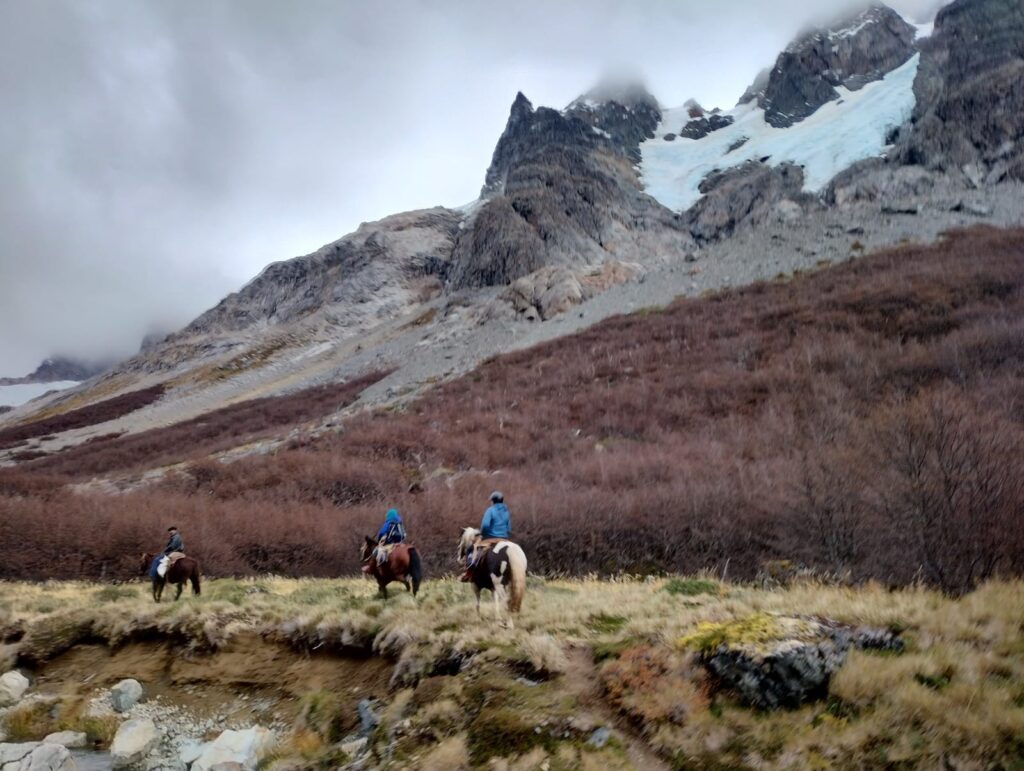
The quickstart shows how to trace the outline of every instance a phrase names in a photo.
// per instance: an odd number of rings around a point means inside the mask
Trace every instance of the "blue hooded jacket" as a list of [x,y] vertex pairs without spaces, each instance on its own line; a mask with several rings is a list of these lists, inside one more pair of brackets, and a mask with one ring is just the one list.
[[377,534],[378,542],[382,544],[399,543],[405,540],[406,535],[404,525],[400,516],[396,509],[391,509],[387,513],[385,522]]
[[501,502],[493,505],[485,511],[481,525],[481,538],[509,538],[511,533],[511,518],[510,513],[505,503]]

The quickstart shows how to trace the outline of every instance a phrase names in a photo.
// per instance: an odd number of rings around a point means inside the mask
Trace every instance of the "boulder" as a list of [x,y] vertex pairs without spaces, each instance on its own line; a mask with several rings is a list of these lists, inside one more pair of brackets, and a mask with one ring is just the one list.
[[340,743],[340,748],[345,755],[350,758],[355,758],[362,754],[366,749],[369,741],[367,737],[363,736]]
[[702,664],[724,686],[735,690],[747,704],[763,709],[792,708],[826,696],[831,677],[845,661],[850,648],[901,651],[904,641],[888,630],[849,627],[828,622],[759,613],[730,623],[703,623],[696,631],[680,640],[680,646],[697,650]]
[[510,302],[517,313],[527,320],[549,319],[566,311],[614,285],[626,282],[642,274],[644,269],[637,264],[613,261],[575,271],[565,267],[546,267],[514,281],[504,295],[504,299]]
[[196,741],[188,741],[179,748],[178,755],[179,759],[185,766],[189,766],[197,760],[201,755],[206,746]]
[[131,679],[125,679],[116,684],[110,691],[110,702],[112,707],[116,712],[123,713],[129,710],[142,699],[144,691],[142,686],[137,680]]
[[18,767],[18,771],[74,771],[76,765],[68,749],[58,744],[52,744],[42,743],[35,747],[28,756],[22,759]]
[[274,732],[258,726],[243,730],[225,730],[213,741],[206,744],[202,752],[191,766],[192,771],[212,771],[221,764],[238,764],[239,768],[249,771],[256,768],[262,758],[266,756],[274,747],[276,740]]
[[161,736],[153,721],[146,719],[133,719],[122,723],[116,733],[110,748],[111,761],[113,769],[133,769],[141,766],[147,757],[160,744]]
[[40,742],[30,742],[28,743],[0,743],[0,769],[6,770],[9,766],[16,768],[19,763],[30,755],[34,749],[39,746]]
[[700,184],[700,192],[705,195],[683,215],[693,237],[699,242],[711,242],[731,235],[742,226],[759,224],[771,216],[777,203],[787,199],[800,207],[809,202],[809,196],[802,192],[804,177],[802,169],[791,164],[782,164],[774,167],[754,161],[748,161],[740,166],[711,174]]
[[47,735],[43,740],[43,743],[60,745],[70,749],[79,749],[87,747],[88,743],[87,733],[78,731],[61,731]]
[[0,707],[5,707],[12,706],[20,701],[28,689],[30,684],[28,679],[18,671],[14,670],[4,673],[0,678]]

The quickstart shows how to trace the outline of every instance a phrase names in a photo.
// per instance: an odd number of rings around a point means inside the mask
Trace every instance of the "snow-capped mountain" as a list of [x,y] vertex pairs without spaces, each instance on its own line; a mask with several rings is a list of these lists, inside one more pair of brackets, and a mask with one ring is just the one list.
[[[708,110],[695,103],[663,110],[656,98],[636,83],[603,83],[562,108],[535,107],[523,93],[514,99],[476,202],[460,207],[402,213],[366,225],[315,253],[271,265],[247,285],[166,339],[67,396],[47,397],[49,405],[83,403],[158,383],[167,385],[163,397],[114,426],[97,427],[95,431],[134,430],[175,421],[254,395],[273,395],[370,371],[396,370],[371,393],[389,399],[469,369],[489,354],[564,334],[598,316],[565,312],[603,293],[629,304],[659,296],[659,284],[678,286],[676,293],[728,285],[735,275],[755,279],[778,264],[813,264],[829,235],[848,228],[873,245],[914,236],[913,228],[886,226],[887,210],[932,212],[919,230],[925,238],[960,223],[965,210],[988,211],[994,207],[970,202],[991,186],[1024,179],[1024,5],[1019,0],[955,0],[936,16],[933,35],[876,5],[827,29],[807,31],[782,52],[730,111]],[[1024,206],[1002,207],[1004,222],[1024,220]],[[602,306],[605,315],[635,306],[609,298]],[[778,250],[754,270],[742,261]],[[646,281],[644,289],[609,289],[621,283]],[[3,419],[23,420],[25,409]]]

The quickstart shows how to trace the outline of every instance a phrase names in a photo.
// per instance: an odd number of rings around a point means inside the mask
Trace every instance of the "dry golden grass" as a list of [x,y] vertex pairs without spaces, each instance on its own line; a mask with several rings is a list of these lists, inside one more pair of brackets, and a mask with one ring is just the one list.
[[[472,722],[481,712],[480,682],[503,667],[511,675],[493,681],[511,706],[491,715],[489,719],[512,720],[518,710],[568,719],[578,708],[568,689],[569,647],[590,646],[601,659],[585,675],[609,687],[603,706],[643,720],[642,741],[679,767],[737,767],[788,768],[895,765],[926,768],[949,762],[1013,765],[1024,748],[1024,582],[992,582],[957,600],[920,587],[891,591],[876,585],[853,587],[807,583],[773,590],[724,583],[695,596],[665,589],[674,581],[530,580],[523,611],[512,630],[495,623],[488,603],[479,619],[470,588],[450,580],[427,582],[418,600],[401,591],[385,604],[376,598],[376,585],[360,580],[297,580],[269,578],[208,581],[203,596],[155,606],[142,583],[103,587],[84,583],[0,584],[0,628],[25,630],[19,649],[31,661],[56,655],[81,635],[117,643],[142,632],[185,635],[198,650],[219,647],[236,634],[255,631],[290,645],[376,653],[396,660],[394,687],[384,718],[388,729],[408,720],[418,737],[402,758],[456,767],[480,757],[479,731]],[[705,693],[675,641],[716,624],[777,616],[830,618],[845,623],[900,629],[908,646],[902,655],[853,652],[831,684],[829,700],[789,711],[762,713],[746,708],[726,693]],[[556,768],[559,751],[593,766],[596,757],[547,742],[524,748],[522,760],[540,753]],[[446,662],[474,656],[474,665],[463,675],[438,677]],[[329,742],[337,738],[309,716],[305,727]],[[649,682],[640,661],[663,671],[664,682]],[[544,682],[533,689],[515,684],[520,672]],[[307,735],[298,754],[307,755],[317,749]]]

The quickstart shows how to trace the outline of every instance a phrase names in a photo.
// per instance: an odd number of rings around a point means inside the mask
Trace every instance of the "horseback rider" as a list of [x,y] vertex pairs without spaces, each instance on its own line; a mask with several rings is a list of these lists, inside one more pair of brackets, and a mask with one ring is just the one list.
[[473,566],[481,553],[498,541],[510,539],[511,533],[511,515],[504,501],[504,494],[499,491],[493,491],[490,497],[491,506],[486,510],[481,521],[480,538],[467,558],[467,568],[460,580],[464,582],[471,580]]
[[182,538],[178,529],[176,526],[170,526],[167,531],[169,536],[167,544],[163,550],[154,560],[151,567],[150,573],[153,578],[164,576],[172,559],[172,555],[183,555],[184,551],[184,546]]
[[[394,545],[402,543],[406,540],[406,532],[404,524],[397,509],[392,508],[387,512],[385,521],[378,532],[377,537],[377,545],[374,550],[374,554],[378,566],[384,565]],[[367,572],[367,565],[363,572]]]

